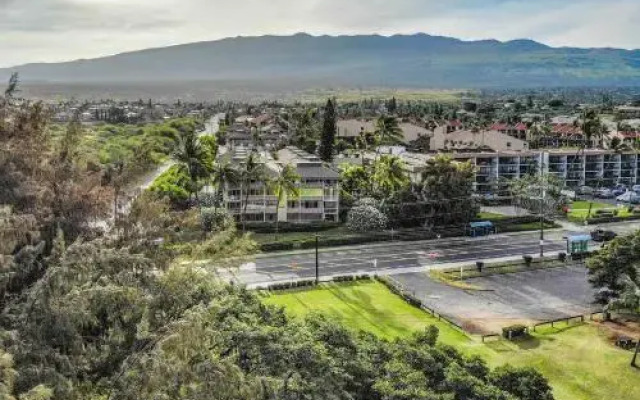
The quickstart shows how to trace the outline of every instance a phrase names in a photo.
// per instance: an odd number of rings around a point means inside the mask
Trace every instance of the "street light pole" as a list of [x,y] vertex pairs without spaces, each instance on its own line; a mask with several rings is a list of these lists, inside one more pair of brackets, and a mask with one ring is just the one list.
[[319,283],[319,258],[318,248],[319,244],[318,243],[319,241],[317,233],[315,236],[315,281],[317,286]]
[[544,169],[544,153],[541,153],[540,174],[540,186],[541,190],[540,203],[540,257],[541,262],[544,256],[544,225],[545,221],[544,216],[544,211],[546,195],[546,182],[542,182],[545,180]]

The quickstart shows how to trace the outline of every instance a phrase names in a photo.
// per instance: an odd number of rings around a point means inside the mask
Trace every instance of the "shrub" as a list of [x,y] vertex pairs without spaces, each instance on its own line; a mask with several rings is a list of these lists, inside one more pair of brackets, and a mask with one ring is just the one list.
[[172,166],[155,180],[148,190],[156,194],[161,197],[168,197],[173,207],[178,208],[184,208],[188,206],[190,195],[189,188],[191,183],[188,175],[183,169],[178,166]]
[[287,250],[291,250],[295,247],[293,242],[272,242],[274,243],[269,243],[261,244],[260,246],[260,250],[264,252],[283,251]]
[[375,208],[379,208],[379,202],[376,200],[372,198],[362,198],[354,203],[353,207],[366,206],[370,206]]
[[528,329],[526,326],[517,324],[519,325],[514,325],[502,328],[503,333],[503,337],[511,340],[512,339],[526,336],[528,333]]
[[347,227],[354,232],[374,232],[382,230],[387,226],[387,219],[385,215],[375,207],[368,205],[364,205],[362,206],[357,206],[351,209],[348,215],[347,223]]
[[558,260],[562,262],[565,262],[567,258],[567,254],[563,252],[562,252],[558,254]]
[[200,213],[200,217],[202,228],[206,232],[210,232],[222,230],[226,229],[234,223],[232,218],[225,209],[217,208],[202,208]]
[[526,255],[524,255],[523,258],[524,261],[526,266],[529,267],[531,266],[533,260],[532,256]]

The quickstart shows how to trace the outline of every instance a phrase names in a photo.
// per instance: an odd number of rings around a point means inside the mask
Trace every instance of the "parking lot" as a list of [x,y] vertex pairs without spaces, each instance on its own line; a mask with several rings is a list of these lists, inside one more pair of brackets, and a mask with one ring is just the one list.
[[425,305],[460,325],[467,331],[480,334],[499,333],[503,327],[518,323],[530,325],[540,322],[590,313],[599,310],[592,302],[594,292],[587,280],[587,269],[580,265],[483,277],[465,280],[467,283],[483,290],[463,290],[435,281],[429,277],[427,272],[410,273],[393,276],[394,280],[421,300]]

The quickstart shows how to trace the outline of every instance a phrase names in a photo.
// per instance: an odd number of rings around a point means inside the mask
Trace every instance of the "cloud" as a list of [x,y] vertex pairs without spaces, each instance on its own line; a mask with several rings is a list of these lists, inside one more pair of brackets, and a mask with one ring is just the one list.
[[101,56],[125,51],[241,35],[290,34],[303,31],[315,34],[341,34],[374,33],[386,34],[422,32],[468,39],[495,38],[502,40],[518,38],[531,38],[556,46],[606,46],[632,48],[640,48],[640,0],[630,0],[494,0],[269,0],[0,0],[0,67],[38,61],[57,61]]

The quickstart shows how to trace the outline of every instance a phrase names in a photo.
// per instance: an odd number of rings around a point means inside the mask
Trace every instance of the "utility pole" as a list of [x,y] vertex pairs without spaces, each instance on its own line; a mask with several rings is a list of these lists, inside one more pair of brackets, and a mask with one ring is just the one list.
[[546,179],[544,173],[544,154],[542,151],[540,158],[540,187],[541,191],[540,202],[540,255],[541,263],[544,256],[544,226],[545,220],[544,215],[544,211],[546,195],[546,183]]
[[638,367],[636,363],[638,355],[640,352],[640,338],[638,338],[638,342],[636,346],[635,352],[631,362],[631,366],[634,367]]
[[319,283],[319,251],[318,253],[319,241],[317,233],[315,236],[315,281],[317,286]]

